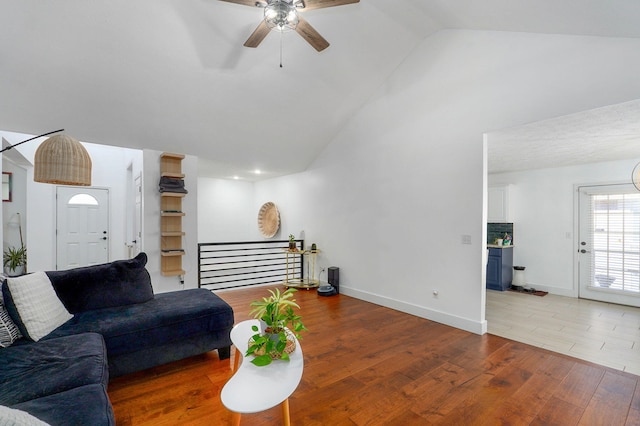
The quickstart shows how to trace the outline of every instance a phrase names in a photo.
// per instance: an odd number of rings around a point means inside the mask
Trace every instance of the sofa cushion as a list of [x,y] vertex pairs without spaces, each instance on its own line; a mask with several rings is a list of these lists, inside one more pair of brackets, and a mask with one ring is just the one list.
[[232,309],[226,302],[208,290],[201,288],[159,294],[153,299],[145,303],[84,312],[75,315],[73,319],[50,334],[47,338],[90,331],[99,333],[104,337],[108,355],[110,357],[124,353],[129,353],[176,341],[180,341],[195,336],[231,328],[234,321]]
[[146,269],[147,257],[145,253],[140,253],[135,258],[126,260],[119,260],[109,263],[77,268],[64,271],[50,271],[46,272],[65,307],[73,314],[86,311],[145,302],[154,298],[150,275]]
[[26,412],[8,407],[0,406],[0,426],[48,426],[48,424]]
[[3,296],[12,317],[20,329],[21,333],[32,340],[37,341],[73,317],[66,309],[58,297],[47,275],[43,271],[7,279],[3,285]]
[[108,356],[109,366],[109,377],[116,377],[140,371],[179,360],[217,350],[220,360],[230,358],[230,330],[226,329],[205,334],[187,337],[182,339],[178,342],[175,341],[164,344],[160,344],[131,353],[125,353],[115,356]]
[[0,405],[12,405],[33,399],[57,393],[80,386],[88,384],[108,384],[107,358],[103,337],[95,333],[74,335],[22,345],[16,345],[0,350]]
[[2,297],[0,297],[0,347],[3,348],[8,347],[21,337],[22,337],[17,326],[15,324],[9,315],[2,301]]
[[53,426],[77,426],[81,425],[100,426],[110,426],[115,425],[113,409],[107,395],[106,386],[101,384],[90,384],[52,395],[46,396],[17,404],[12,407],[29,413]]

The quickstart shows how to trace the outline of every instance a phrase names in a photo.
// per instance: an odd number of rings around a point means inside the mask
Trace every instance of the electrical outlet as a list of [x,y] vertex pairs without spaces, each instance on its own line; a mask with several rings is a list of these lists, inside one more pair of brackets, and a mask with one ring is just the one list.
[[471,243],[471,235],[463,235],[462,234],[461,239],[462,244],[465,244],[470,245]]

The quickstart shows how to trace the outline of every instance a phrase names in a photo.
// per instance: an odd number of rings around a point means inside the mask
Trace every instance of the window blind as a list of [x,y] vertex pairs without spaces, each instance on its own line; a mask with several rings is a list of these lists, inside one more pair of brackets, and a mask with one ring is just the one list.
[[591,287],[632,293],[636,294],[640,293],[640,193],[608,193],[590,194],[590,206],[588,219],[591,248]]

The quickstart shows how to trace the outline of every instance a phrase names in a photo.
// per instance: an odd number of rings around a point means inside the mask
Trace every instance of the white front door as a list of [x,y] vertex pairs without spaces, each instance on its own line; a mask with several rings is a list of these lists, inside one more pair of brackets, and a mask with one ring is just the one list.
[[57,270],[64,270],[76,267],[94,265],[108,262],[109,256],[109,229],[108,225],[109,197],[109,189],[102,189],[82,187],[73,187],[57,186],[57,192],[56,239],[57,243]]
[[631,185],[582,186],[579,191],[579,215],[580,219],[578,257],[579,261],[579,297],[584,298],[634,306],[640,306],[640,193]]

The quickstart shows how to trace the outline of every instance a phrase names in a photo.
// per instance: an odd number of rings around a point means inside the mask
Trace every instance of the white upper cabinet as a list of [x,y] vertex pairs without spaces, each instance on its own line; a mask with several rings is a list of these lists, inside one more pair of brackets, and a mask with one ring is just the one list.
[[513,222],[510,211],[509,200],[510,185],[497,185],[488,187],[488,202],[487,223]]

